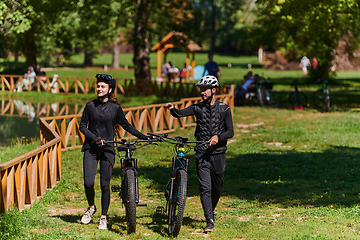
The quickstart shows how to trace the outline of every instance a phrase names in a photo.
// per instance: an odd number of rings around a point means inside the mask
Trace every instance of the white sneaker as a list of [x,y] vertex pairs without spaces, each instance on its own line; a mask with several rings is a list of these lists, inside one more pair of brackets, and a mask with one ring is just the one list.
[[83,224],[87,224],[91,222],[91,219],[92,215],[96,213],[96,207],[93,209],[89,207],[88,207],[87,211],[86,211],[81,220],[81,221]]
[[102,229],[106,230],[107,228],[107,219],[105,218],[101,218],[99,224],[98,229]]

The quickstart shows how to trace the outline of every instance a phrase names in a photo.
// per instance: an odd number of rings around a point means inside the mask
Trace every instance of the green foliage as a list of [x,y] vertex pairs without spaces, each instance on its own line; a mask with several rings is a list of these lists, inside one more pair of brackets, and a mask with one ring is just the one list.
[[289,54],[288,58],[299,59],[302,55],[306,55],[310,58],[317,57],[319,64],[318,69],[319,75],[328,78],[330,65],[334,57],[332,52],[339,44],[340,40],[344,38],[352,49],[357,48],[356,39],[360,39],[358,23],[359,19],[359,1],[332,0],[327,2],[309,1],[264,1],[257,2],[260,7],[259,22],[262,32],[258,37],[263,39],[262,44],[268,48],[275,46],[284,52]]

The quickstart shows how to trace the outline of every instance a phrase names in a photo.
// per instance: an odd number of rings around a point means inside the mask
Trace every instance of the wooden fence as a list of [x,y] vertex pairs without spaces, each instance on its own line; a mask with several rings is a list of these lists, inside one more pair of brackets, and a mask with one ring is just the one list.
[[20,210],[24,209],[26,205],[32,204],[38,197],[43,195],[47,189],[52,189],[61,178],[61,138],[45,120],[40,119],[40,130],[41,146],[32,151],[0,165],[0,179],[1,183],[0,194],[0,212],[7,211],[10,207],[17,206]]
[[[81,118],[81,114],[49,117],[40,118],[40,138],[41,146],[30,152],[5,163],[0,165],[0,178],[1,182],[0,195],[0,212],[7,211],[10,207],[17,206],[20,210],[24,209],[26,205],[32,204],[37,197],[43,195],[46,190],[54,187],[57,181],[61,180],[61,151],[72,149],[80,148],[85,140],[84,136],[79,129],[79,122]],[[191,116],[179,119],[172,117],[169,110],[165,107],[165,104],[156,104],[147,106],[130,108],[123,109],[126,117],[129,122],[140,131],[144,133],[149,131],[159,133],[166,133],[173,132],[178,128],[185,128],[191,126],[195,126],[195,117]],[[233,97],[233,86],[230,86],[230,94],[217,95],[217,99],[229,105],[232,111],[234,106]],[[191,98],[183,99],[173,104],[178,108],[182,109],[195,103],[199,102],[202,98]],[[117,134],[120,139],[133,137],[121,129]]]
[[[96,78],[76,77],[51,77],[47,76],[45,81],[42,80],[40,76],[35,77],[33,84],[27,84],[28,80],[25,80],[23,76],[19,75],[0,75],[1,81],[1,91],[6,92],[13,92],[19,90],[20,92],[25,91],[30,91],[35,90],[39,92],[43,91],[68,94],[69,93],[80,94],[95,93],[96,89]],[[137,96],[142,95],[142,96],[155,94],[161,97],[165,97],[184,98],[198,96],[199,92],[197,87],[195,87],[194,82],[187,83],[183,82],[164,82],[158,83],[155,81],[149,81],[145,83],[139,80],[131,79],[117,79],[115,94],[120,94],[124,96]],[[220,94],[225,94],[229,93],[229,85],[221,85],[218,92]],[[57,87],[55,90],[51,88],[55,83]]]

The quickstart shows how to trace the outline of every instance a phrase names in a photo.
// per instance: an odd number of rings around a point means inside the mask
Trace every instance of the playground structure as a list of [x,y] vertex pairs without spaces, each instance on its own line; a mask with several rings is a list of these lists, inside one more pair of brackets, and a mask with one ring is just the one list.
[[[195,61],[195,51],[200,51],[203,49],[197,44],[188,38],[188,36],[180,32],[172,31],[166,35],[160,42],[154,45],[151,49],[151,51],[157,51],[157,78],[161,78],[161,68],[162,64],[161,57],[164,52],[164,57],[163,62],[166,62],[166,58],[167,54],[171,49],[178,48],[182,50],[182,51],[186,53],[186,82],[189,82],[191,76],[193,77],[196,62]],[[192,54],[192,59],[190,64],[190,54]],[[191,71],[188,69],[191,64]]]

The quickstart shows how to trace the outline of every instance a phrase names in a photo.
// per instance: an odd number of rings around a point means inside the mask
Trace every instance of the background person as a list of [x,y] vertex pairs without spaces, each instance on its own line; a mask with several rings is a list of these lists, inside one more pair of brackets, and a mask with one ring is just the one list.
[[217,63],[213,61],[213,54],[211,53],[209,54],[208,55],[208,62],[206,63],[204,67],[205,67],[203,74],[204,77],[206,70],[208,71],[208,75],[211,75],[217,78],[220,73],[220,68],[219,68]]
[[162,66],[161,69],[162,74],[161,72],[161,74],[162,78],[166,80],[167,77],[169,82],[170,80],[170,70],[172,67],[170,63],[169,62],[165,62]]
[[195,115],[197,120],[195,136],[198,141],[210,141],[210,145],[200,145],[195,147],[195,153],[197,173],[200,191],[200,197],[206,220],[207,223],[204,232],[212,231],[215,226],[214,210],[219,200],[223,183],[226,155],[225,157],[227,139],[232,138],[234,134],[231,111],[228,105],[220,102],[215,98],[216,89],[219,85],[217,78],[211,75],[207,75],[199,80],[195,85],[200,87],[202,101],[198,103],[181,110],[176,109],[172,103],[167,103],[166,106],[172,115],[177,118]]
[[254,74],[250,70],[246,76],[244,76],[244,83],[241,85],[237,85],[234,90],[234,100],[237,105],[239,99],[244,99],[247,93],[253,92],[256,87],[255,83],[257,83],[259,79],[259,75],[257,73],[253,78],[252,74]]
[[120,125],[128,132],[141,139],[148,139],[148,137],[137,130],[128,122],[120,105],[113,93],[116,85],[116,81],[112,76],[105,74],[97,74],[97,99],[87,103],[83,112],[79,128],[81,132],[85,135],[85,139],[82,150],[84,152],[83,161],[83,168],[85,192],[89,207],[81,219],[82,223],[87,224],[91,221],[91,217],[97,210],[95,205],[94,198],[95,194],[94,187],[94,182],[98,163],[100,163],[101,205],[102,209],[100,221],[98,229],[107,229],[107,216],[110,200],[110,180],[112,175],[113,167],[115,160],[114,146],[109,144],[105,145],[105,141],[113,141],[115,136],[115,129]]
[[[24,74],[24,80],[23,78],[24,85],[25,83],[28,87],[29,90],[31,84],[32,85],[35,81],[36,74],[33,67],[31,66],[29,66],[27,70],[27,73]],[[22,90],[20,89],[21,85],[19,81],[18,84],[16,86],[17,92],[19,92]],[[23,89],[26,89],[25,85],[24,87],[23,85]]]
[[305,76],[306,74],[307,76],[307,67],[311,65],[311,63],[308,57],[307,56],[303,56],[300,61],[300,65],[299,66],[302,70]]

